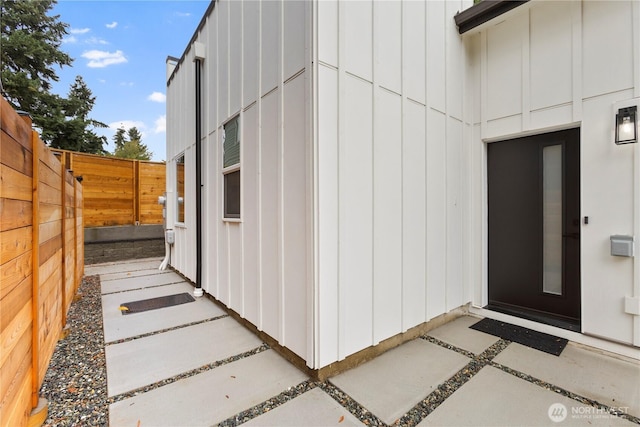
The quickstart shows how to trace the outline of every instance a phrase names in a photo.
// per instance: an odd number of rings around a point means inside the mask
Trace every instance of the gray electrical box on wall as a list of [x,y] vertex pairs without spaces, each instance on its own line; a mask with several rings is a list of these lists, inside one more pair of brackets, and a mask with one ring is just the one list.
[[610,235],[611,247],[611,256],[634,257],[634,236],[622,235]]

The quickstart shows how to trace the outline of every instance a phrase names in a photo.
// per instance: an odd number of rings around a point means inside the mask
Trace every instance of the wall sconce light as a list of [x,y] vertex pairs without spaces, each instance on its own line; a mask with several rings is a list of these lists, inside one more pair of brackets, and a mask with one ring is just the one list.
[[620,144],[636,143],[638,139],[637,106],[632,106],[618,109],[616,117],[615,143],[619,145]]

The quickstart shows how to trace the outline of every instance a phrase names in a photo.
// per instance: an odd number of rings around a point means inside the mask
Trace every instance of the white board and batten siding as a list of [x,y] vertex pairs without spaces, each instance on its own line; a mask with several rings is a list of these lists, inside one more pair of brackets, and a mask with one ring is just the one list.
[[[311,360],[312,342],[310,309],[312,232],[310,187],[311,131],[311,98],[310,63],[309,2],[218,1],[204,20],[193,40],[205,46],[202,74],[203,267],[202,282],[203,289],[304,359]],[[185,175],[194,177],[186,182],[185,211],[195,212],[195,123],[194,114],[195,70],[193,49],[188,49],[168,84],[167,134],[169,166],[168,189],[175,183],[175,166],[170,165],[180,153],[185,152]],[[222,129],[226,122],[239,115],[240,126],[241,216],[238,221],[223,220]],[[171,254],[171,264],[190,279],[195,281],[195,214],[187,216],[184,226],[175,225],[176,241]]]
[[466,212],[463,137],[463,83],[465,61],[463,45],[452,16],[472,4],[465,1],[438,2],[400,1],[369,2],[359,1],[321,1],[314,3],[317,52],[315,178],[316,223],[317,341],[316,367],[322,367],[465,304],[469,299],[464,284]]
[[[319,369],[470,302],[479,307],[487,304],[486,143],[568,127],[581,126],[582,214],[591,217],[582,234],[582,323],[584,332],[627,343],[640,331],[640,322],[620,309],[640,284],[639,259],[616,259],[608,255],[610,234],[640,234],[638,195],[633,183],[635,146],[617,147],[611,141],[613,103],[640,96],[639,2],[530,2],[460,37],[452,17],[473,4],[471,0],[441,1],[220,1],[216,2],[193,39],[206,47],[203,65],[203,289],[304,359],[309,367]],[[175,225],[175,197],[171,197],[169,224],[177,233],[170,263],[187,277],[195,279],[195,192],[194,69],[192,49],[188,49],[169,82],[167,93],[168,191],[175,191],[175,158],[184,151],[186,164],[185,225]],[[240,116],[242,208],[240,221],[223,221],[222,126],[236,115]]]
[[[465,286],[465,186],[463,136],[470,124],[463,125],[464,48],[451,16],[472,4],[468,1],[430,2],[301,2],[219,2],[207,17],[193,40],[206,45],[203,66],[203,285],[204,289],[307,361],[311,368],[320,368],[460,306],[469,300]],[[185,152],[186,176],[193,175],[195,157],[193,51],[188,50],[168,84],[168,159]],[[240,222],[222,221],[221,129],[225,122],[239,113],[241,125],[242,214]],[[171,265],[193,280],[195,275],[195,215],[187,215],[184,226],[177,225]],[[186,181],[185,210],[194,210],[195,180]],[[175,166],[169,162],[169,182],[175,181]],[[311,52],[315,79],[311,81]]]
[[[486,165],[485,143],[553,130],[580,127],[581,163],[581,213],[589,218],[589,225],[582,225],[581,256],[582,329],[584,333],[630,344],[636,333],[636,345],[640,344],[640,323],[624,310],[624,299],[638,293],[640,274],[634,280],[634,269],[640,269],[638,258],[610,257],[609,236],[615,234],[638,235],[640,215],[637,208],[640,182],[634,181],[634,169],[640,166],[634,151],[640,149],[639,143],[616,147],[613,141],[614,103],[640,97],[640,4],[632,1],[610,2],[603,1],[539,2],[533,1],[510,12],[508,17],[464,36],[469,54],[468,81],[473,82],[467,96],[475,124],[470,152],[472,165]],[[473,166],[471,212],[483,213],[486,202],[484,184],[486,173],[481,167]],[[486,263],[474,263],[469,276],[473,283],[473,304],[482,307],[486,302]],[[475,215],[470,238],[474,253],[484,253],[486,246],[486,215]]]
[[[191,173],[195,166],[195,121],[194,72],[177,72],[167,88],[167,177],[166,181],[167,197],[167,228],[175,230],[175,242],[171,251],[171,265],[184,275],[190,278],[195,278],[196,267],[195,226],[195,174]],[[185,169],[184,222],[178,222],[176,160],[183,153],[185,157]],[[190,59],[185,59],[186,64]],[[187,66],[191,65],[190,61]]]

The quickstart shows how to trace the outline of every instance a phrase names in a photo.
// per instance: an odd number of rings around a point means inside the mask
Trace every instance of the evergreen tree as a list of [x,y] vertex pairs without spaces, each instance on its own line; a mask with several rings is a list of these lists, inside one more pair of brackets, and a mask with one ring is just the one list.
[[[0,5],[1,27],[0,46],[1,79],[4,97],[17,109],[31,113],[35,125],[45,130],[47,125],[60,119],[62,98],[50,93],[51,83],[59,80],[54,67],[70,66],[72,62],[70,56],[60,50],[62,39],[67,32],[68,25],[59,21],[59,15],[53,16],[47,15],[57,1],[53,0],[40,0],[36,1],[18,0],[1,0]],[[45,132],[43,139],[48,140]]]
[[95,103],[95,99],[81,77],[77,77],[66,99],[50,92],[52,82],[59,80],[55,67],[71,66],[72,58],[60,49],[63,37],[67,32],[68,24],[59,21],[59,15],[47,16],[57,0],[0,0],[0,86],[3,95],[14,108],[28,112],[32,117],[34,125],[41,129],[41,138],[53,147],[100,154],[105,154],[103,146],[107,139],[95,134],[93,129],[107,126],[100,122],[89,118],[88,115]]
[[95,98],[90,90],[86,85],[82,77],[77,76],[71,87],[67,99],[61,104],[63,105],[62,112],[65,118],[60,122],[50,124],[54,127],[53,134],[49,142],[52,147],[96,154],[106,154],[103,145],[107,142],[106,137],[97,135],[94,131],[95,128],[107,128],[106,124],[90,118],[88,116],[95,102]]
[[142,140],[142,136],[138,129],[136,127],[132,127],[127,131],[129,141],[140,141]]
[[114,141],[116,150],[118,149],[122,149],[122,148],[127,141],[125,134],[126,130],[122,127],[121,127],[119,128],[118,128],[115,135],[114,136]]
[[127,137],[125,137],[125,132],[124,128],[119,128],[114,136],[114,142],[116,146],[113,155],[115,157],[142,160],[150,160],[153,153],[149,151],[147,146],[142,143],[142,135],[136,127],[132,127],[127,132]]
[[117,148],[114,152],[114,157],[124,158],[129,159],[146,160],[150,160],[153,153],[149,151],[146,145],[137,140],[125,142],[121,148]]

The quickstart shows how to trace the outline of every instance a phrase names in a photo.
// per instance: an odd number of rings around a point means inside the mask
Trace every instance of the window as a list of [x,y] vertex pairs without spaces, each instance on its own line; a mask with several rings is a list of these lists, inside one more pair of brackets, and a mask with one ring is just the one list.
[[238,115],[223,126],[223,166],[224,188],[224,218],[240,218],[241,192],[240,157],[240,148],[239,117]]
[[185,182],[185,173],[184,169],[185,163],[185,158],[183,153],[176,160],[176,186],[177,208],[177,223],[184,223],[185,218],[184,215],[184,204]]

